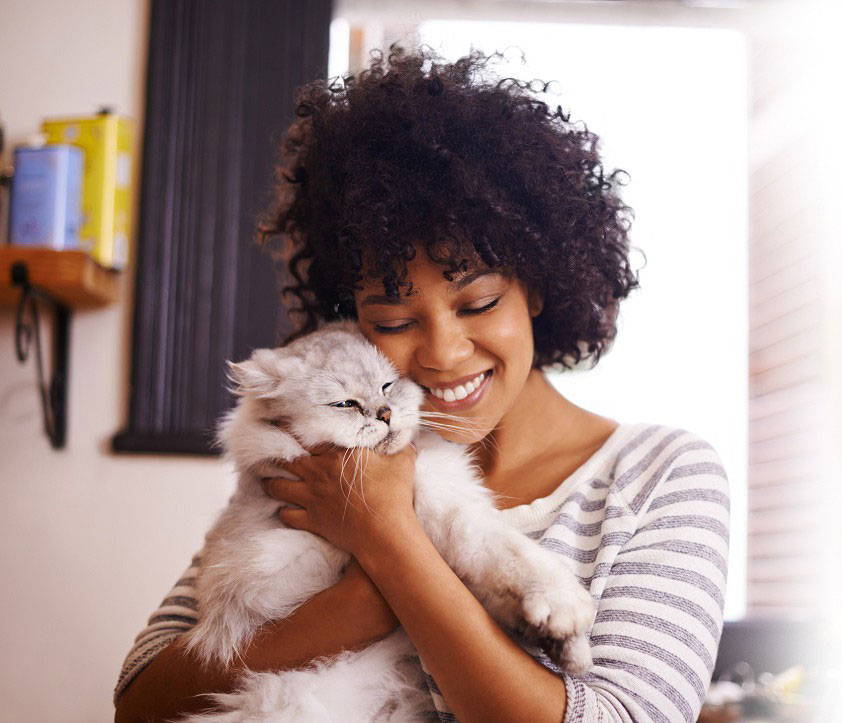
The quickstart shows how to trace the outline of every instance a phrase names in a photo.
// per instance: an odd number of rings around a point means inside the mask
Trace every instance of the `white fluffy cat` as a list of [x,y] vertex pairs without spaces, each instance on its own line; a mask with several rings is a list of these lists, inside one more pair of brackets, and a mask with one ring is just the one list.
[[[301,603],[339,580],[350,556],[315,534],[285,526],[278,517],[280,503],[263,492],[260,479],[280,475],[278,465],[307,453],[304,448],[327,442],[346,448],[368,447],[384,454],[394,453],[414,439],[418,451],[414,484],[414,511],[437,550],[496,620],[539,641],[554,661],[569,671],[581,673],[592,664],[588,634],[596,610],[591,597],[560,557],[508,525],[501,517],[465,446],[447,441],[434,432],[420,431],[424,390],[410,380],[399,377],[389,360],[364,338],[353,321],[334,322],[279,349],[257,349],[248,361],[230,365],[239,403],[221,419],[217,438],[239,472],[238,488],[207,537],[197,582],[199,621],[186,635],[189,649],[205,661],[229,663],[263,622],[288,617]],[[412,643],[401,629],[363,650],[321,659],[302,669],[265,673],[245,672],[238,692],[211,696],[224,711],[189,717],[188,721],[337,721],[348,722],[429,720],[433,708]],[[356,404],[336,406],[350,399]]]

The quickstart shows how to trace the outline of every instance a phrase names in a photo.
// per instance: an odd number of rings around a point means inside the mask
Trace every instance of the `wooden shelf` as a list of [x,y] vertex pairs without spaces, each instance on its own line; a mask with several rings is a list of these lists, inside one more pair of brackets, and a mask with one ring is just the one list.
[[106,269],[95,262],[86,252],[78,250],[56,250],[40,247],[5,245],[0,247],[0,306],[16,307],[22,290],[12,284],[11,271],[13,263],[22,262],[26,263],[30,283],[46,291],[56,299],[71,308],[89,308],[105,305],[117,300],[117,281],[120,272]]

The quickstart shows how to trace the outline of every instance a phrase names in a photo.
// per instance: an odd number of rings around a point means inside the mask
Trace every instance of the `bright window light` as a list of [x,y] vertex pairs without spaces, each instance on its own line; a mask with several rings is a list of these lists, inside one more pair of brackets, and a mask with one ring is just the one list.
[[[647,254],[647,265],[640,271],[641,288],[623,303],[616,345],[593,370],[553,375],[553,384],[576,404],[623,422],[647,421],[679,426],[703,436],[718,450],[730,479],[732,526],[725,619],[739,619],[745,612],[748,388],[747,152],[746,45],[743,35],[733,30],[469,21],[429,21],[420,26],[420,38],[451,61],[475,49],[504,52],[507,61],[491,65],[499,75],[555,81],[542,99],[581,120],[602,139],[606,169],[624,168],[632,180],[623,190],[623,200],[635,210],[632,242]],[[636,253],[633,262],[640,268],[643,259]]]
[[348,19],[338,17],[331,20],[329,42],[328,79],[339,77],[348,72],[349,68],[350,40],[350,25]]

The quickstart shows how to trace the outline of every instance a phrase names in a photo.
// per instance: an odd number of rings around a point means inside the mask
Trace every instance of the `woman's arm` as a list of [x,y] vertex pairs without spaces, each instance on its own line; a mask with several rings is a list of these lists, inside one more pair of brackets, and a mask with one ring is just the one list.
[[344,474],[346,451],[333,450],[285,462],[284,468],[302,479],[271,478],[263,486],[270,495],[299,507],[284,506],[279,515],[285,524],[321,535],[357,559],[402,624],[446,700],[462,723],[560,722],[565,710],[566,690],[564,680],[540,664],[505,633],[442,558],[419,523],[413,508],[413,485],[416,450],[409,445],[393,455],[379,455],[355,448],[347,467],[362,470],[359,478],[348,479]]
[[183,714],[198,712],[209,707],[209,703],[202,693],[229,692],[235,689],[243,667],[255,671],[288,669],[298,667],[317,657],[336,654],[343,650],[360,649],[385,636],[397,627],[398,621],[356,561],[352,560],[344,578],[337,584],[321,592],[302,605],[286,620],[268,623],[259,629],[240,659],[229,668],[205,668],[193,657],[185,653],[179,637],[163,650],[138,674],[118,700],[115,718],[115,723],[170,719]]
[[395,534],[381,541],[376,551],[360,559],[360,563],[374,582],[408,634],[446,701],[461,723],[482,722],[523,723],[558,723],[563,719],[566,705],[566,690],[564,680],[535,660],[503,631],[442,558],[416,520],[392,529]]
[[497,628],[435,552],[424,533],[412,525],[403,525],[359,560],[398,617],[445,700],[462,723],[474,721],[630,721],[652,723],[697,720],[712,673],[722,627],[729,538],[729,488],[721,461],[710,445],[695,436],[672,434],[672,444],[661,443],[658,454],[649,454],[635,467],[635,487],[629,487],[631,505],[618,489],[609,500],[630,522],[633,532],[611,563],[591,636],[594,665],[583,678],[545,668],[517,647]]

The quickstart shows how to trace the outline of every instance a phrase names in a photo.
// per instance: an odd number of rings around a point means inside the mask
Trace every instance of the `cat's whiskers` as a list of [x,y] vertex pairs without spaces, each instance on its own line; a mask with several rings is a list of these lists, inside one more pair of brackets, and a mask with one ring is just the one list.
[[[353,454],[353,448],[349,448],[343,458],[343,464],[341,474],[341,480],[347,483],[347,491],[345,494],[346,503],[343,509],[343,524],[348,503],[357,508],[351,500],[357,480],[359,480],[360,486],[359,494],[367,510],[368,506],[364,496],[362,479],[365,472],[362,463],[362,453]],[[354,462],[354,471],[350,481],[344,476],[345,461],[349,454],[353,456]],[[364,449],[366,454],[366,463],[367,465],[368,448],[363,447],[357,449]]]
[[465,428],[457,425],[448,424],[441,422],[429,420],[419,420],[419,426],[431,428],[434,427],[444,429],[449,429],[467,434],[471,433],[471,430]]
[[422,416],[439,417],[457,419],[471,424],[473,420],[493,419],[496,415],[471,415],[471,418],[458,415],[430,410],[419,410],[418,414]]
[[436,422],[428,421],[426,422],[420,422],[419,426],[423,428],[434,430],[439,429],[449,431],[453,433],[460,434],[469,437],[473,436],[470,430],[467,430],[463,428],[452,425],[448,425]]
[[[382,518],[375,512],[368,507],[366,502],[366,507],[367,511],[378,519],[382,521]],[[366,450],[365,451],[366,461],[366,467],[367,469],[369,455],[371,451],[371,449],[367,447],[362,449]],[[365,467],[362,471],[362,477],[366,476],[365,475]],[[363,482],[361,478],[361,491],[363,486]],[[363,496],[363,501],[365,502],[364,494]]]
[[[418,423],[423,428],[448,430],[458,434],[471,435],[470,431],[458,426],[453,425],[449,425],[439,422],[428,420],[423,420]],[[489,434],[475,442],[480,444],[487,450],[489,445],[500,453],[499,443]],[[499,426],[493,429],[499,429]]]
[[[340,472],[340,486],[343,490],[343,495],[345,491],[345,485],[341,483],[345,482],[345,467],[349,458],[352,454],[354,448],[347,448],[343,456],[342,464]],[[345,504],[343,507],[342,521],[344,525],[345,514],[347,510],[347,507],[350,501],[350,488],[347,495],[345,493]]]
[[[428,411],[419,411],[419,418],[423,419],[444,420],[450,420],[457,421],[461,424],[470,428],[477,429],[482,429],[482,424],[475,420],[492,419],[492,415],[469,418],[444,413]],[[498,423],[493,429],[497,430],[504,428],[506,425]]]
[[369,460],[370,448],[367,447],[363,448],[365,455],[365,464],[361,470],[360,483],[360,494],[363,501],[364,506],[368,512],[371,512],[364,495],[364,483],[365,471],[368,465]]
[[[364,496],[362,493],[362,476],[363,472],[362,467],[362,452],[358,451],[355,456],[355,466],[354,475],[352,483],[352,487],[348,494],[353,493],[353,487],[359,480],[360,490],[360,495],[364,503]],[[357,448],[361,450],[366,448]]]
[[[489,415],[473,416],[469,418],[451,414],[429,410],[419,410],[419,417],[424,418],[426,417],[440,420],[445,419],[450,419],[461,423],[470,427],[473,425],[477,428],[483,426],[474,420],[494,419],[494,415]],[[495,425],[494,430],[498,430],[503,428],[507,425],[499,423]]]

